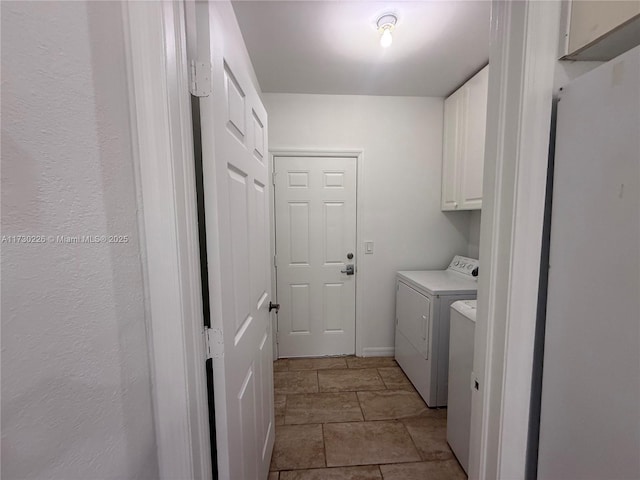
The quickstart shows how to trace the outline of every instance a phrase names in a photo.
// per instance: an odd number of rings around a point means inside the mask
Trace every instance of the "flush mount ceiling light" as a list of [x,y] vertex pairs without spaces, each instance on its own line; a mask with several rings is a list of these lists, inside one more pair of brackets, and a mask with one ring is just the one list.
[[378,30],[381,34],[380,43],[383,48],[389,47],[392,43],[392,32],[395,27],[397,21],[397,17],[393,14],[390,13],[382,15],[377,21]]

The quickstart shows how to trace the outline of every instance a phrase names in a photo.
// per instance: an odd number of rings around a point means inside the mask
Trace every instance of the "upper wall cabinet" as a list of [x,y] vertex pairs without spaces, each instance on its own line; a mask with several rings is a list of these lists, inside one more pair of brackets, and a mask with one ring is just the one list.
[[460,88],[444,101],[444,127],[441,207],[443,211],[480,209],[482,205],[482,189],[486,124],[489,66],[479,72]]
[[562,37],[561,54],[562,58],[572,60],[588,60],[607,61],[640,44],[640,0],[623,1],[611,0],[575,0],[564,3],[564,33]]

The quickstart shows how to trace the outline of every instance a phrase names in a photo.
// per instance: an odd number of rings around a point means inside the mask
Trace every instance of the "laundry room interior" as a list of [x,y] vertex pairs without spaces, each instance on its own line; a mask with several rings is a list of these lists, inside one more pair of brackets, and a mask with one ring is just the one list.
[[[273,188],[272,236],[274,261],[272,284],[279,309],[274,319],[276,438],[271,468],[285,479],[293,471],[332,467],[339,478],[378,478],[378,462],[386,478],[413,478],[418,474],[465,478],[446,441],[448,318],[452,302],[476,298],[482,199],[482,178],[488,85],[490,2],[343,2],[233,2],[234,11],[257,78],[268,119],[268,145]],[[379,42],[387,29],[394,38],[386,49]],[[343,273],[344,265],[353,265],[354,272]],[[427,278],[414,278],[414,273],[425,273]]]
[[207,0],[131,1],[53,0],[46,2],[0,1],[2,76],[2,477],[7,479],[386,480],[597,480],[640,479],[640,56],[640,0],[417,0],[405,1]]
[[[386,478],[466,478],[469,472],[472,389],[478,390],[478,379],[473,370],[478,275],[482,268],[480,240],[488,99],[491,4],[487,2],[328,2],[233,2],[233,7],[260,89],[268,120],[268,146],[273,193],[271,197],[272,281],[274,292],[273,340],[276,437],[269,478]],[[555,88],[602,63],[598,60],[557,67]]]
[[[352,245],[341,245],[339,263],[356,263],[359,337],[347,353],[362,356],[394,356],[396,272],[404,270],[445,270],[455,255],[478,259],[481,216],[482,156],[483,145],[473,145],[471,173],[463,184],[461,168],[451,168],[447,194],[475,197],[469,206],[442,196],[446,96],[468,87],[466,82],[482,70],[480,84],[474,85],[474,128],[477,138],[484,137],[488,73],[490,2],[416,2],[408,4],[285,2],[236,2],[233,6],[262,91],[261,97],[268,115],[268,143],[272,157],[309,157],[322,164],[324,157],[357,157],[357,172],[351,180],[356,189],[357,230]],[[391,47],[381,48],[376,22],[385,9],[399,10]],[[448,135],[463,137],[463,132],[456,132],[454,105],[448,113]],[[274,171],[277,198],[279,182],[293,179],[294,173]],[[319,242],[306,249],[293,243],[288,248],[308,252],[328,247]],[[459,154],[451,145],[447,154],[453,166]],[[306,217],[292,220],[285,225],[295,229],[298,221],[308,225]],[[283,243],[278,236],[292,236],[274,231],[276,246]],[[277,251],[279,269],[282,256],[297,254]],[[312,42],[323,33],[327,41],[322,44]],[[356,255],[352,262],[345,257],[350,250]],[[450,45],[446,52],[437,46],[442,43]],[[309,356],[304,352],[288,356]],[[276,197],[276,223],[279,210]],[[473,190],[461,193],[461,187]],[[283,315],[284,304],[277,315]]]

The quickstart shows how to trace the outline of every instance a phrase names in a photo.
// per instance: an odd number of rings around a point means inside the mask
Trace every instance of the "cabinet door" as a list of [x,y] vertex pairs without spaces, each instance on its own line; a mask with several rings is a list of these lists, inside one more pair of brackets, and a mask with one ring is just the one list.
[[459,209],[469,210],[482,208],[482,191],[487,109],[488,85],[488,65],[466,83],[463,88],[467,91],[467,99],[464,134],[464,152],[459,161]]
[[570,5],[569,37],[567,54],[571,59],[592,60],[609,60],[637,45],[637,30],[640,18],[640,1],[577,1],[573,0]]
[[466,96],[466,92],[463,88],[458,90],[445,100],[444,109],[444,124],[442,178],[441,207],[442,211],[449,210],[455,210],[459,207],[458,203],[459,195],[459,182],[458,177],[459,163],[462,152],[462,129],[464,125],[464,107]]

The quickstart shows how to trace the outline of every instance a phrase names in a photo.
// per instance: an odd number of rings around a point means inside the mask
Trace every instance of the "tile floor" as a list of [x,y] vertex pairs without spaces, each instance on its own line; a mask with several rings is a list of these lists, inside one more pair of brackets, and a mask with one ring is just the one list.
[[393,358],[330,357],[309,359],[285,359],[274,362],[276,437],[269,480],[465,480],[466,476],[453,455],[446,441],[446,409],[429,409],[396,363]]

